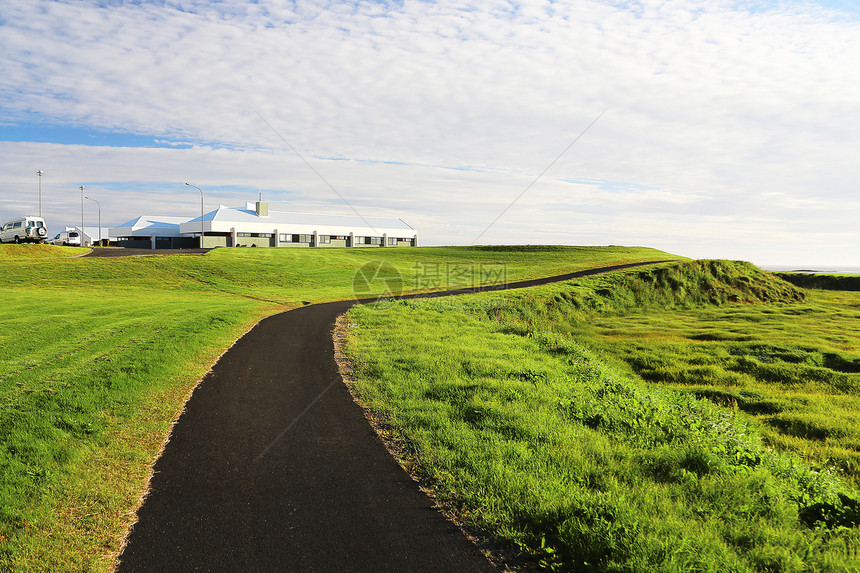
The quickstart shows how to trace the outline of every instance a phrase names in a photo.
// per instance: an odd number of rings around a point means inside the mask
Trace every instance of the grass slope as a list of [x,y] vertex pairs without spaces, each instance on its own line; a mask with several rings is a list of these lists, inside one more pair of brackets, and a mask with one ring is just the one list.
[[[722,356],[704,348],[685,354],[690,360],[676,367],[711,394],[636,375],[635,359],[661,360],[674,317],[708,316],[708,321],[697,322],[705,344],[741,336],[750,323],[763,326],[756,336],[784,335],[777,326],[746,319],[778,315],[778,325],[799,335],[809,323],[794,323],[809,306],[828,304],[819,300],[811,302],[796,288],[747,264],[723,261],[695,262],[624,272],[520,291],[354,308],[348,315],[347,353],[354,361],[355,395],[370,409],[387,434],[398,440],[403,463],[423,478],[439,500],[471,526],[488,533],[503,546],[532,556],[532,565],[563,571],[843,571],[860,568],[860,507],[856,487],[830,465],[807,460],[784,447],[773,448],[769,429],[735,402],[724,401],[720,382],[709,387],[701,362],[716,371]],[[758,392],[780,392],[780,383],[766,377],[759,381]],[[626,329],[645,320],[655,320],[648,337]],[[846,315],[821,328],[838,331],[855,316]],[[618,338],[637,349],[628,355],[612,344]],[[827,402],[831,397],[815,386],[807,395]],[[828,447],[813,435],[808,437],[808,448]],[[840,396],[857,395],[854,389],[843,389]],[[806,379],[802,368],[790,376]]]
[[778,276],[793,284],[804,288],[815,289],[853,291],[860,291],[860,276],[856,275],[835,275],[808,273],[777,273]]
[[423,290],[560,274],[589,267],[674,257],[652,249],[580,247],[365,249],[217,249],[203,256],[146,256],[112,259],[73,257],[88,249],[25,245],[0,245],[0,322],[5,326],[0,335],[0,571],[108,571],[148,478],[149,467],[190,391],[221,353],[263,316],[309,302],[352,298],[359,270],[384,271],[364,296],[388,287]]

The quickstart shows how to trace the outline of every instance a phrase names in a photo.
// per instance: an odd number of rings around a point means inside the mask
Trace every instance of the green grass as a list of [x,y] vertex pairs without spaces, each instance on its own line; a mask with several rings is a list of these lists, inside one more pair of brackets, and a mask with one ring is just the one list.
[[727,312],[711,308],[634,313],[603,317],[579,331],[579,335],[606,353],[620,358],[643,379],[724,404],[737,407],[759,421],[763,438],[770,445],[799,453],[809,460],[839,468],[855,483],[860,483],[860,455],[857,450],[860,434],[856,421],[860,406],[860,294],[812,290],[804,303],[790,305],[740,306]]
[[437,247],[409,249],[216,249],[203,256],[140,256],[114,259],[62,257],[64,253],[77,253],[86,249],[26,245],[20,246],[4,245],[0,250],[5,272],[0,285],[25,287],[35,284],[49,285],[53,288],[89,288],[182,289],[188,291],[225,293],[288,306],[299,305],[308,300],[317,301],[352,298],[354,276],[361,267],[384,261],[391,276],[398,275],[397,287],[405,290],[435,290],[496,282],[500,279],[520,280],[566,273],[587,268],[647,260],[680,258],[657,250],[635,247]]
[[84,570],[97,566],[89,560],[108,556],[93,553],[115,547],[127,524],[127,512],[134,507],[148,477],[148,467],[193,380],[197,379],[217,355],[217,348],[228,346],[248,325],[248,317],[260,317],[261,309],[250,301],[228,300],[210,294],[148,293],[142,300],[137,293],[114,293],[108,302],[83,291],[63,294],[46,288],[5,291],[2,309],[4,332],[0,342],[2,405],[0,412],[0,476],[0,530],[5,538],[0,545],[0,558],[17,569]]
[[853,456],[857,441],[852,422],[858,414],[856,375],[860,299],[850,293],[805,293],[745,263],[710,261],[623,272],[526,290],[355,308],[349,314],[348,355],[353,359],[354,391],[398,445],[403,461],[469,526],[488,535],[502,546],[531,556],[533,566],[565,571],[848,571],[860,569],[860,507]]
[[831,290],[854,291],[860,291],[860,276],[856,275],[833,275],[819,274],[797,273],[775,273],[780,277],[793,284],[805,288]]
[[[217,249],[203,256],[146,256],[117,259],[78,258],[86,249],[23,245],[0,245],[0,322],[5,326],[0,334],[0,571],[77,571],[108,570],[147,482],[150,466],[189,392],[219,355],[263,316],[310,302],[352,298],[356,272],[368,263],[371,270],[386,260],[387,285],[422,290],[496,282],[502,278],[517,280],[564,273],[591,267],[675,257],[648,248],[559,247],[371,249]],[[382,291],[375,285],[366,295]]]

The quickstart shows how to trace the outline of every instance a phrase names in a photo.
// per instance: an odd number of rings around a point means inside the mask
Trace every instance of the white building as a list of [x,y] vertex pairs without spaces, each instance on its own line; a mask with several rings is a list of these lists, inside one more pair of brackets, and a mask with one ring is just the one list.
[[65,232],[78,232],[82,238],[81,246],[94,246],[101,240],[108,240],[112,243],[116,242],[117,236],[111,232],[114,230],[108,227],[88,226],[83,227],[83,233],[81,233],[82,230],[80,226],[65,226]]
[[268,202],[259,201],[255,203],[247,203],[244,208],[222,206],[204,215],[201,230],[201,218],[197,217],[180,224],[180,230],[183,235],[205,235],[204,247],[229,246],[283,247],[328,247],[417,246],[418,238],[415,229],[400,219],[307,213],[272,211],[268,210]]
[[121,245],[126,247],[147,248],[191,248],[199,246],[199,240],[189,235],[182,235],[180,228],[180,224],[187,221],[188,217],[142,215],[110,229],[110,235],[116,237]]
[[117,238],[122,246],[144,248],[192,248],[200,246],[200,234],[204,233],[204,246],[208,248],[240,246],[271,247],[370,247],[419,246],[416,230],[400,219],[356,216],[274,211],[268,210],[268,202],[260,201],[255,203],[248,203],[243,207],[228,207],[221,205],[216,209],[204,214],[202,224],[201,217],[192,218],[160,216],[140,216],[110,230],[110,235]]

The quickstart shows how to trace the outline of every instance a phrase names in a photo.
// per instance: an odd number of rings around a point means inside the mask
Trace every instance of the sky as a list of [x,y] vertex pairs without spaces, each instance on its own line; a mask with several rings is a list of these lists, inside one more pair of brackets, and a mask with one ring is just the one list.
[[41,189],[42,212],[52,233],[81,222],[82,206],[86,225],[95,225],[99,207],[104,226],[118,225],[140,215],[198,216],[201,187],[207,210],[264,198],[273,210],[356,214],[366,217],[399,217],[416,228],[422,245],[539,244],[649,246],[687,257],[742,259],[762,265],[860,265],[860,3],[848,0],[788,1],[748,0],[484,0],[418,1],[0,0],[0,220],[38,212]]

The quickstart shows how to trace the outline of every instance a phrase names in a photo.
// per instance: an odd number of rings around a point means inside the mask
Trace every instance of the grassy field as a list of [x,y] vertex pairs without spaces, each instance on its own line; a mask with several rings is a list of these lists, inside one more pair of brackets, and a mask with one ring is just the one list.
[[857,460],[860,366],[860,294],[801,290],[747,264],[712,260],[623,272],[525,290],[355,308],[349,312],[346,351],[353,361],[354,390],[407,466],[468,526],[489,536],[504,548],[531,556],[531,565],[558,571],[860,571],[860,498]]
[[855,292],[811,291],[806,303],[788,306],[741,306],[732,310],[708,308],[679,311],[640,313],[602,318],[579,332],[594,347],[620,358],[643,379],[739,409],[756,419],[765,443],[776,448],[794,451],[817,464],[837,468],[857,485],[860,481],[860,426],[856,423],[860,409],[860,297]]
[[[203,256],[148,256],[114,259],[78,258],[86,249],[4,244],[0,248],[0,322],[5,326],[0,334],[0,571],[108,571],[146,484],[152,462],[193,386],[227,347],[265,315],[308,303],[380,294],[386,289],[427,290],[548,276],[598,266],[675,257],[652,249],[632,248],[562,247],[370,249],[217,249]],[[385,280],[356,280],[376,273]]]

